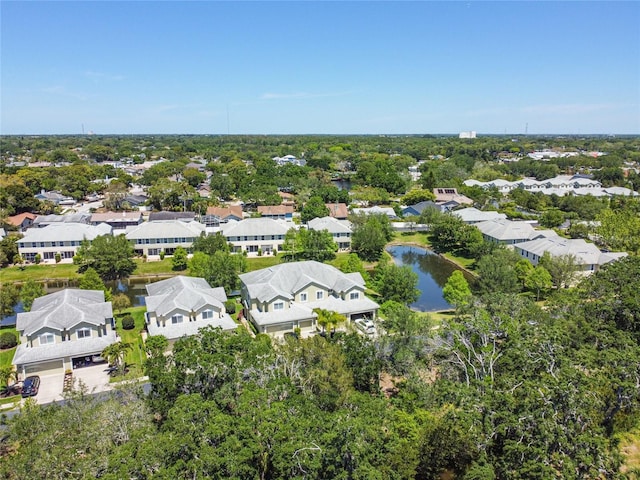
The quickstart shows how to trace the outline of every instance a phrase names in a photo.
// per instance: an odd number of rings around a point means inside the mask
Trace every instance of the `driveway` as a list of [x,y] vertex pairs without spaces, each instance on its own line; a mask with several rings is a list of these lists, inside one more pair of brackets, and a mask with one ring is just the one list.
[[105,370],[109,367],[107,363],[79,368],[73,370],[74,388],[78,389],[80,381],[87,387],[87,393],[96,393],[112,389],[109,382],[110,377]]
[[43,404],[50,403],[55,401],[62,400],[64,376],[63,372],[58,374],[40,376],[41,381],[38,394],[34,397],[38,404]]
[[[80,381],[85,385],[88,393],[97,393],[109,390],[112,388],[109,382],[110,377],[106,371],[108,364],[103,364],[75,369],[73,371],[74,388],[78,389]],[[34,397],[39,405],[46,404],[63,400],[64,373],[50,375],[40,376],[41,382],[38,394]]]

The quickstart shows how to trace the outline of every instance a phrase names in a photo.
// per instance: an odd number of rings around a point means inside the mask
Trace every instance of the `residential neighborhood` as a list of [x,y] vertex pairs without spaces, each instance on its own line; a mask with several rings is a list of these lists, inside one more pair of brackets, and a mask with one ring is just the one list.
[[640,1],[345,1],[154,1],[1,1],[0,64],[0,480],[640,480]]
[[[548,325],[561,320],[574,329],[573,312],[584,309],[585,318],[605,318],[617,309],[607,303],[614,295],[598,296],[614,282],[632,276],[616,288],[629,304],[637,290],[636,261],[640,248],[639,198],[634,189],[640,169],[635,162],[622,162],[619,171],[601,169],[568,174],[563,162],[602,162],[609,156],[568,155],[539,160],[524,155],[516,161],[502,150],[486,161],[481,136],[454,140],[477,144],[475,164],[460,154],[430,154],[425,161],[393,153],[382,162],[377,153],[363,154],[364,164],[340,152],[329,164],[311,154],[237,158],[190,156],[184,164],[146,150],[144,162],[109,162],[110,176],[94,179],[70,201],[23,187],[12,193],[19,201],[2,223],[0,284],[5,314],[0,324],[0,371],[7,379],[0,393],[0,409],[16,414],[33,403],[42,408],[84,391],[110,398],[109,394],[142,383],[149,394],[140,400],[156,407],[186,401],[181,392],[239,392],[277,380],[270,391],[279,392],[283,385],[295,385],[293,395],[310,395],[313,401],[340,402],[338,393],[322,394],[324,386],[305,387],[329,375],[328,389],[344,383],[386,401],[402,391],[407,380],[419,391],[429,385],[420,375],[436,366],[453,386],[488,384],[492,376],[465,349],[473,342],[514,331],[511,321],[529,330],[517,343],[530,337],[546,346]],[[50,168],[50,175],[66,175],[67,163],[18,167],[24,176]],[[565,301],[565,293],[588,296],[557,314],[555,305]],[[503,178],[482,182],[472,179],[476,169],[484,180],[500,170]],[[610,328],[626,328],[623,320],[614,316]],[[498,322],[487,335],[482,318]],[[241,380],[232,385],[221,378],[228,373]],[[88,168],[105,168],[87,157]],[[407,145],[420,144],[424,139],[406,139]],[[528,163],[528,175],[516,175]],[[22,178],[14,174],[12,181],[19,186]],[[566,351],[566,345],[554,344],[557,351]]]

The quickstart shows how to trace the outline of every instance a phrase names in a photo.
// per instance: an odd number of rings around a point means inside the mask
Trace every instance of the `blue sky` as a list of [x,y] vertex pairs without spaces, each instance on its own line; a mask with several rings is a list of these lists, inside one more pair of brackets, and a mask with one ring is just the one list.
[[599,133],[640,134],[640,2],[393,2],[152,2],[1,2],[1,134],[75,134],[83,132],[139,134],[149,133],[236,134],[348,134],[455,133],[472,129],[480,133]]

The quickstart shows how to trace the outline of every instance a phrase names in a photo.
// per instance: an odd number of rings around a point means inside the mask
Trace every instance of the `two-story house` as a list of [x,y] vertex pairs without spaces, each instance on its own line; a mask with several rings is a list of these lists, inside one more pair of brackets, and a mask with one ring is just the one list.
[[281,220],[292,221],[293,218],[294,208],[292,205],[288,205],[280,204],[282,205],[268,206],[258,206],[257,210],[263,218],[270,218],[276,220]]
[[375,318],[380,305],[365,296],[365,283],[360,273],[344,273],[332,266],[314,261],[304,261],[281,264],[240,275],[242,300],[247,318],[255,325],[259,332],[280,335],[298,328],[306,335],[317,330],[317,315],[313,310],[319,308],[336,312],[345,316],[349,322],[361,318]]
[[112,227],[106,224],[102,224],[95,226],[82,223],[53,223],[45,227],[29,229],[17,243],[19,253],[26,262],[35,262],[37,255],[42,261],[50,263],[56,259],[58,253],[62,263],[71,263],[83,240],[92,240],[99,236],[112,234]]
[[481,232],[486,241],[499,244],[511,245],[531,240],[545,236],[556,236],[555,232],[548,230],[535,230],[530,223],[522,221],[513,221],[506,219],[494,219],[480,222],[475,225]]
[[220,229],[227,242],[233,246],[233,252],[239,253],[244,252],[255,255],[260,252],[267,255],[283,250],[282,249],[287,231],[292,227],[292,223],[268,218],[250,218],[237,222],[231,221],[225,224],[220,224]]
[[100,354],[109,345],[117,341],[111,302],[105,302],[104,292],[99,290],[66,289],[34,299],[31,311],[18,313],[16,325],[19,334],[20,342],[16,350],[13,361],[19,374],[24,377],[33,374],[43,375],[60,374],[73,367],[76,361],[85,362]]
[[583,239],[569,239],[558,236],[553,237],[548,237],[538,238],[534,240],[520,243],[514,246],[515,251],[522,257],[530,261],[534,266],[538,264],[543,255],[547,253],[552,257],[570,256],[574,257],[575,262],[582,274],[587,275],[597,270],[604,264],[614,261],[627,255],[627,252],[602,252],[592,243],[587,242]]
[[228,300],[223,287],[212,288],[205,279],[196,277],[177,276],[175,277],[146,285],[147,295],[145,301],[147,307],[146,318],[147,329],[150,335],[163,335],[171,342],[183,336],[189,336],[197,334],[199,329],[208,326],[219,327],[225,330],[235,329],[237,325],[226,312],[224,302]]
[[134,227],[141,224],[143,220],[141,211],[134,211],[126,212],[110,212],[94,213],[91,215],[90,222],[93,225],[97,225],[101,223],[105,223],[111,226],[115,230],[125,230],[129,227]]
[[333,217],[327,216],[329,217],[315,218],[309,221],[308,224],[309,229],[318,231],[327,230],[332,236],[334,241],[338,246],[339,251],[349,251],[351,247],[352,225],[348,220],[339,220]]
[[196,238],[197,238],[206,230],[205,225],[195,221],[184,222],[179,220],[160,220],[145,222],[133,228],[126,233],[126,238],[133,244],[134,252],[138,255],[157,256],[163,254],[171,255],[175,252],[176,248],[181,247],[188,251],[190,251]]

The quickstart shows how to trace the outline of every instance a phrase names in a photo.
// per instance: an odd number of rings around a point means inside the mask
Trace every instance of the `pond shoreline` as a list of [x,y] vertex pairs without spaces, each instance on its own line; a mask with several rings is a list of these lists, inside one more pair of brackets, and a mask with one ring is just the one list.
[[429,251],[455,266],[460,269],[463,270],[471,276],[476,279],[478,278],[478,275],[463,265],[449,258],[441,253],[437,252],[425,244],[421,244],[417,242],[409,242],[393,241],[385,245],[385,253],[387,248],[387,247],[398,246],[412,246],[422,248]]

